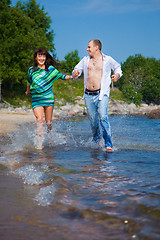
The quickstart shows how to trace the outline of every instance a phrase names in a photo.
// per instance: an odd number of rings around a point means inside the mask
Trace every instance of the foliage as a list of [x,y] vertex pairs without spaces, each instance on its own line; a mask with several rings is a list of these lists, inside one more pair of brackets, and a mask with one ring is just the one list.
[[[62,81],[60,80],[55,82],[53,86],[53,89],[57,105],[61,105],[66,104],[66,102],[74,103],[77,96],[83,96],[83,87],[84,89],[83,79],[76,79],[78,80]],[[78,55],[78,50],[74,50],[76,51],[72,51],[64,56],[65,60],[61,61],[61,66],[59,67],[58,68],[59,71],[64,73],[67,74],[71,74],[75,66],[80,60],[79,56]]]
[[[33,52],[36,48],[44,46],[47,50],[51,52],[55,59],[54,33],[52,29],[50,31],[51,19],[45,12],[43,7],[41,8],[36,2],[36,0],[20,1],[17,2],[16,6],[11,6],[11,0],[0,0],[0,80],[0,87],[2,81],[2,92],[5,96],[7,95],[12,101],[16,96],[22,98],[22,91],[25,92],[26,86],[26,81],[28,68],[33,65]],[[125,99],[138,105],[142,100],[148,103],[154,102],[152,103],[160,104],[160,60],[156,60],[155,58],[146,58],[140,55],[130,56],[122,65],[123,77],[114,85],[120,89],[118,90],[117,88],[111,89],[111,98],[118,99]],[[82,96],[83,94],[83,80],[81,79],[72,82],[59,80],[54,83],[54,88],[55,99],[60,103],[73,102],[77,95]],[[61,66],[57,69],[64,73],[70,74],[75,66],[80,60],[77,49],[65,55],[65,60],[61,61]],[[1,97],[1,91],[0,93],[0,99]]]
[[[37,29],[37,31],[40,31],[38,35],[40,37],[44,36],[43,37],[45,41],[46,40],[49,42],[47,45],[49,47],[48,51],[49,49],[54,55],[54,50],[55,50],[53,42],[54,38],[54,35],[53,30],[50,30],[51,18],[46,15],[48,14],[44,12],[44,8],[43,6],[41,10],[39,5],[38,3],[37,5],[35,0],[30,0],[24,4],[21,3],[21,1],[18,1],[17,6],[17,8],[21,9],[30,19],[34,20],[34,29]],[[40,46],[42,45],[45,46],[45,42],[41,41]],[[49,44],[50,42],[50,46]]]
[[7,90],[7,92],[3,91],[3,93],[5,96],[5,101],[11,105],[11,106],[16,107],[20,107],[27,106],[25,107],[31,108],[32,104],[31,103],[31,97],[27,97],[24,93],[18,92],[15,93],[14,91],[11,91],[9,95]]
[[10,1],[3,0],[4,4],[0,4],[0,33],[1,31],[0,39],[0,75],[2,82],[2,86],[4,90],[8,89],[9,91],[18,88],[24,89],[26,86],[26,77],[28,69],[32,64],[33,52],[36,48],[41,46],[45,46],[49,51],[54,52],[54,44],[52,43],[54,38],[53,31],[49,31],[51,20],[44,11],[44,8],[40,9],[39,5],[37,5],[35,0],[30,0],[23,4],[19,1],[16,7],[10,7]]
[[114,100],[112,99],[117,100],[122,100],[126,101],[126,100],[123,95],[122,91],[121,91],[117,88],[114,87],[113,90],[111,87],[110,94],[110,99]]
[[135,102],[133,103],[138,104],[142,101],[145,101],[146,103],[150,103],[152,102],[158,104],[160,103],[160,61],[157,60],[153,58],[146,58],[140,55],[136,55],[134,56],[130,56],[122,65],[123,77],[117,82],[116,86],[120,88],[121,91],[122,89],[123,95],[131,102]]
[[61,61],[61,67],[58,69],[62,72],[64,72],[68,74],[71,74],[74,68],[78,63],[80,60],[79,56],[78,55],[78,50],[74,50],[76,51],[72,51],[66,55],[65,56],[64,58],[66,59],[63,61]]
[[53,86],[53,91],[55,96],[56,106],[58,106],[66,104],[68,102],[75,104],[75,99],[78,95],[79,96],[83,97],[83,90],[84,88],[83,79],[78,79],[76,80],[68,81],[67,79],[66,81],[60,80],[56,81]]
[[4,9],[10,5],[11,3],[11,1],[9,0],[1,0],[0,3],[0,10]]

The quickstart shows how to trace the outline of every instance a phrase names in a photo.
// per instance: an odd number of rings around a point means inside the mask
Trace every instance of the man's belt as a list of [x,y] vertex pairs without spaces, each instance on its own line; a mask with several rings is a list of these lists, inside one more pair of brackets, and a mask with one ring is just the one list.
[[98,95],[100,93],[100,89],[92,91],[92,90],[85,89],[85,94],[90,95]]

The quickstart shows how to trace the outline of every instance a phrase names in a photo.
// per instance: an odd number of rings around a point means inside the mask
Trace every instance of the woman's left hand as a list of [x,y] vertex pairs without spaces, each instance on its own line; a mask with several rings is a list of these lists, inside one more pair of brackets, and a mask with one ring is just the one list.
[[27,91],[25,93],[27,97],[30,93],[30,91]]
[[66,78],[66,80],[73,79],[73,76],[71,75],[67,75]]

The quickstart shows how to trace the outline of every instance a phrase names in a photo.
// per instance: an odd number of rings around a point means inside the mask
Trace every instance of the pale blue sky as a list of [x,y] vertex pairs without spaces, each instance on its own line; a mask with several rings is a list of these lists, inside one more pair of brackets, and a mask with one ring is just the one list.
[[[51,27],[54,31],[55,35],[55,40],[54,40],[57,56],[59,60],[63,60],[65,55],[73,50],[77,49],[79,53],[80,58],[88,54],[86,50],[87,49],[88,41],[94,38],[99,38],[102,42],[102,52],[113,57],[116,60],[121,63],[125,61],[130,55],[141,54],[145,57],[153,57],[160,60],[160,0],[37,0],[36,2],[42,7],[43,5],[45,10],[52,19]],[[14,6],[17,0],[11,0],[11,1]]]

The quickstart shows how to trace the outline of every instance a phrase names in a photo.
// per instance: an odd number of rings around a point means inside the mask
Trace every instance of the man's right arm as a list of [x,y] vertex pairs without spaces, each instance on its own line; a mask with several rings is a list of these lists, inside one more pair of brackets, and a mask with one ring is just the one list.
[[75,70],[72,72],[72,76],[75,78],[80,76],[81,75],[79,70]]
[[84,70],[84,57],[75,67],[72,73],[72,76],[75,77],[75,78],[80,76]]

